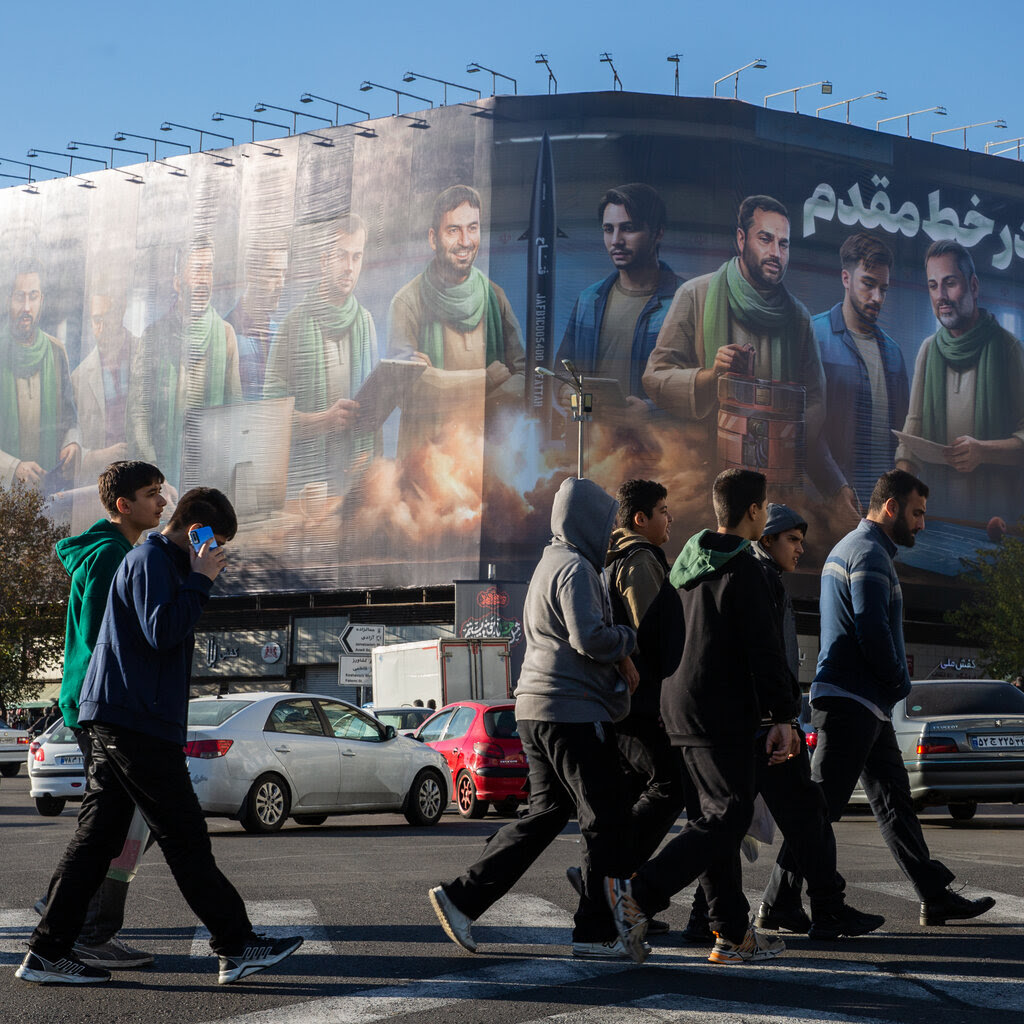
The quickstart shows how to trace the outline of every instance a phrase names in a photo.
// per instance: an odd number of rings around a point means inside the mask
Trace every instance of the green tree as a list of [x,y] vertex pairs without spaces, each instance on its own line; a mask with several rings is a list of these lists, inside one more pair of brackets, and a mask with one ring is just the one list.
[[42,686],[30,676],[42,667],[60,660],[63,650],[64,626],[69,588],[68,576],[54,553],[55,542],[69,533],[67,526],[56,526],[44,513],[45,499],[39,491],[16,481],[9,487],[0,487],[0,716],[6,716],[8,708],[37,696]]
[[947,613],[946,620],[956,626],[965,641],[981,649],[981,668],[995,678],[1012,678],[1024,670],[1024,522],[1022,518],[1018,535],[1007,534],[999,546],[991,550],[979,551],[976,558],[966,561],[965,578],[972,591],[959,608]]

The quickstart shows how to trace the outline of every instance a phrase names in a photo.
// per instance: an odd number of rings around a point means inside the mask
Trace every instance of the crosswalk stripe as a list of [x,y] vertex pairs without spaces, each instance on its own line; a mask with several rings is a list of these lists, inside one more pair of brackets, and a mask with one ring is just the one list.
[[[1024,925],[1024,898],[1004,893],[971,887],[962,894],[968,898],[975,899],[988,896],[996,900],[996,905],[977,920],[981,922],[1007,924]],[[907,900],[916,904],[921,901],[915,890],[906,882],[881,883],[863,882],[858,884],[857,888],[873,891]],[[955,919],[951,924],[956,925]]]
[[[329,940],[313,902],[307,899],[294,900],[260,901],[247,902],[246,907],[255,930],[276,937],[288,935],[301,935],[304,939],[301,955],[331,955],[335,953],[334,944]],[[210,932],[200,924],[195,931],[191,947],[191,957],[210,957],[215,955],[209,945]]]
[[27,940],[39,917],[30,909],[0,909],[0,965],[8,965],[15,966],[21,963],[27,951]]

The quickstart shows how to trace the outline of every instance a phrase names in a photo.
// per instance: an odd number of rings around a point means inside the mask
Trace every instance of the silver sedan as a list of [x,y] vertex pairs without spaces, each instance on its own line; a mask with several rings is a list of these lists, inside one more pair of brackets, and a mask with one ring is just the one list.
[[351,704],[324,695],[272,692],[197,698],[189,703],[187,755],[193,787],[206,815],[236,818],[249,833],[277,832],[289,817],[303,825],[321,825],[329,815],[378,812],[400,812],[414,825],[436,825],[450,800],[447,766],[443,756],[415,741],[395,734],[395,729]]

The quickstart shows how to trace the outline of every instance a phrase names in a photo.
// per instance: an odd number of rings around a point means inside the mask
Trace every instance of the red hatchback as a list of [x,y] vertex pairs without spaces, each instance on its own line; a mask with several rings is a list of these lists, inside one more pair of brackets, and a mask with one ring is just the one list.
[[493,802],[499,814],[514,815],[519,805],[527,801],[527,762],[518,733],[514,702],[466,700],[446,705],[420,726],[414,736],[441,753],[447,761],[453,777],[453,793],[460,814],[468,818],[481,818]]

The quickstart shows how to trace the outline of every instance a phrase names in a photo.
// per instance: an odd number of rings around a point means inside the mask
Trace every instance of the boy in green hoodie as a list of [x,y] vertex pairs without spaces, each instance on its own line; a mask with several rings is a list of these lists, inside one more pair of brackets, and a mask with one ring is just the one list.
[[[79,729],[78,712],[80,693],[100,627],[113,577],[125,557],[144,532],[157,528],[167,500],[161,493],[164,477],[157,467],[140,461],[121,461],[110,464],[98,478],[99,495],[110,519],[100,519],[81,534],[60,540],[55,550],[71,579],[66,626],[64,669],[59,704],[66,725],[75,731],[84,752],[87,776],[90,757],[87,735]],[[115,937],[123,922],[128,883],[108,876],[94,898],[74,950],[81,962],[110,969],[147,966],[153,962],[153,955],[128,947]],[[45,901],[35,904],[39,911]]]

